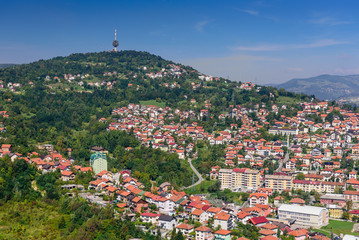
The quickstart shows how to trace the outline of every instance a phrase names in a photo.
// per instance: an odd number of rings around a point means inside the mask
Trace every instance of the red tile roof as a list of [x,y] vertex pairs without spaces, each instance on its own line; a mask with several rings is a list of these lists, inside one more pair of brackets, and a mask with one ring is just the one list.
[[209,228],[205,226],[201,226],[197,228],[196,227],[195,231],[205,232],[209,232],[213,231]]
[[162,214],[149,213],[151,212],[147,213],[143,213],[139,216],[148,217],[158,217]]
[[256,225],[258,224],[270,222],[264,217],[262,216],[258,217],[254,217],[249,220],[252,224]]
[[183,229],[190,230],[194,228],[193,226],[185,223],[181,223],[180,225],[176,226],[176,228],[181,229]]
[[215,234],[222,235],[227,235],[231,233],[231,231],[222,229],[217,231],[216,230]]

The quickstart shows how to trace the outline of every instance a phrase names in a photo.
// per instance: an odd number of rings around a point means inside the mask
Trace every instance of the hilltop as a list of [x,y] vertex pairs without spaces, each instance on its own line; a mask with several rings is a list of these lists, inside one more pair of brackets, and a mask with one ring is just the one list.
[[[297,95],[284,91],[278,92],[275,88],[259,86],[249,83],[234,82],[220,77],[213,77],[199,72],[191,67],[176,63],[146,52],[132,51],[122,51],[118,52],[80,53],[62,57],[57,57],[47,60],[42,60],[28,64],[23,64],[0,70],[0,80],[13,92],[24,93],[35,87],[42,86],[46,87],[46,92],[54,93],[75,92],[85,92],[92,93],[98,90],[121,90],[125,92],[129,91],[134,94],[127,95],[127,100],[135,103],[141,100],[146,101],[161,98],[173,105],[178,105],[182,102],[184,107],[194,97],[198,97],[197,104],[204,104],[204,100],[218,100],[210,103],[214,105],[248,104],[250,99],[252,103],[285,102],[281,97],[304,99],[306,95]],[[226,98],[220,100],[217,98]]]
[[278,88],[283,88],[288,91],[299,93],[304,93],[310,95],[315,95],[318,99],[335,100],[342,100],[350,102],[358,102],[359,93],[358,95],[359,87],[359,75],[337,76],[339,75],[320,75],[320,76],[308,78],[297,79],[293,79],[287,82],[274,86]]

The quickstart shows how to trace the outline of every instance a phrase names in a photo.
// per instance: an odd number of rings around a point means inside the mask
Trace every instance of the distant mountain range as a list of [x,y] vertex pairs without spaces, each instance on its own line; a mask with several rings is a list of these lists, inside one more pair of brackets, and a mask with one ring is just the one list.
[[14,66],[19,64],[0,64],[0,68],[4,68]]
[[320,76],[308,78],[297,79],[293,79],[281,84],[272,84],[272,86],[279,88],[283,88],[288,91],[299,93],[304,93],[309,95],[313,95],[317,98],[325,100],[341,100],[351,102],[359,102],[359,75],[338,76],[336,75],[320,75]]

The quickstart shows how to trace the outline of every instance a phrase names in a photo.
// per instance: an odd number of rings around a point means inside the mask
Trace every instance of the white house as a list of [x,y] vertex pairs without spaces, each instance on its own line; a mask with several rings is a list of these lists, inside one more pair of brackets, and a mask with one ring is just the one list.
[[167,215],[161,215],[158,220],[158,227],[164,229],[171,230],[176,227],[177,223],[176,219],[174,217]]
[[163,197],[158,200],[158,206],[160,213],[171,215],[173,215],[175,212],[175,208],[174,210],[175,205],[176,204],[172,201],[164,197]]
[[205,226],[201,226],[195,229],[196,236],[195,234],[195,240],[212,240],[213,238],[212,230],[209,228]]
[[233,217],[229,214],[223,211],[218,213],[214,216],[214,228],[217,228],[219,225],[221,229],[228,230],[232,228]]
[[148,222],[154,224],[156,223],[161,215],[162,214],[148,213],[142,213],[140,216],[140,217],[142,221],[147,223]]

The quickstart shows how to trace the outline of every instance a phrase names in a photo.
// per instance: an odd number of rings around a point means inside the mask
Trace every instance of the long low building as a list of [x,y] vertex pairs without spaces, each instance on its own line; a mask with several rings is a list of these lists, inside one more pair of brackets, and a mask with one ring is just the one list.
[[325,194],[320,197],[320,203],[325,206],[334,204],[338,204],[339,206],[344,207],[344,206],[346,202],[345,198],[343,194]]
[[328,209],[320,207],[308,206],[301,206],[295,205],[283,204],[279,207],[278,212],[278,216],[280,220],[288,220],[290,221],[295,220],[295,223],[300,224],[305,226],[319,228],[328,224],[329,220],[329,213]]
[[336,188],[340,188],[344,189],[345,187],[345,183],[337,182],[330,182],[318,181],[298,180],[293,180],[292,185],[292,187],[296,190],[302,190],[306,192],[309,192],[313,190],[317,191],[319,193],[324,193],[322,192],[330,193],[334,193]]

